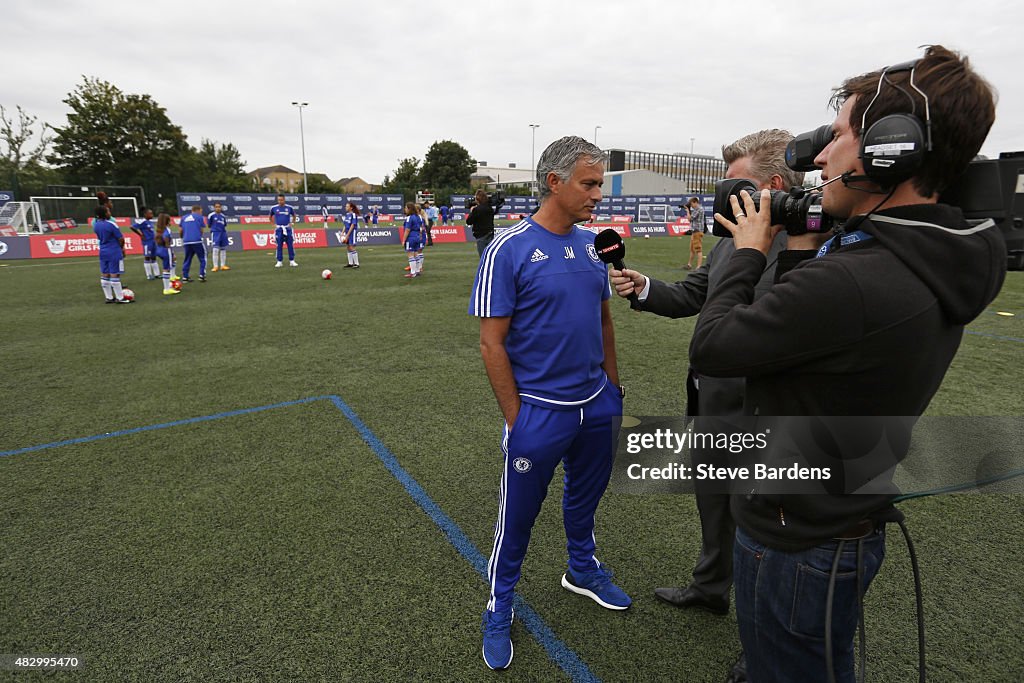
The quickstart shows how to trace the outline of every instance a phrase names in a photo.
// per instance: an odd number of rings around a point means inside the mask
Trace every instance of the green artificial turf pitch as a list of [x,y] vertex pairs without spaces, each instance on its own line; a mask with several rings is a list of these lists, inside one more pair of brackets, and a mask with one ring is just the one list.
[[[181,681],[296,680],[488,680],[480,655],[479,617],[488,594],[483,580],[393,477],[345,416],[327,400],[0,458],[0,653],[78,654],[86,663],[77,680]],[[141,257],[129,258],[126,280],[139,297],[132,306],[103,306],[95,258],[11,263],[0,266],[3,320],[0,330],[0,452],[332,393],[341,396],[485,557],[490,553],[500,468],[501,419],[479,359],[477,322],[466,314],[477,254],[472,244],[428,248],[423,278],[403,279],[404,257],[397,246],[360,248],[361,270],[345,269],[342,249],[299,250],[299,268],[274,269],[270,252],[231,253],[231,268],[168,298],[142,276]],[[636,602],[628,613],[612,613],[559,587],[565,556],[557,476],[534,533],[518,592],[601,680],[720,681],[739,647],[734,618],[679,611],[656,602],[652,587],[685,583],[699,551],[699,528],[693,497],[606,495],[598,514],[599,553]],[[1023,675],[1024,497],[965,495],[924,498],[903,504],[922,560],[931,681],[1011,681]],[[1024,415],[1024,273],[1010,273],[1000,298],[973,325],[929,413],[968,415]],[[614,302],[621,376],[630,389],[626,412],[642,415],[681,414],[686,350],[694,322],[633,313],[618,298]],[[909,681],[916,675],[914,604],[906,547],[890,530],[887,560],[867,597],[868,680]],[[681,279],[686,239],[628,240],[627,263],[657,278]],[[522,623],[514,626],[515,661],[502,680],[567,680]],[[318,278],[325,266],[335,270],[332,282]],[[17,674],[16,680],[43,679],[42,674]]]

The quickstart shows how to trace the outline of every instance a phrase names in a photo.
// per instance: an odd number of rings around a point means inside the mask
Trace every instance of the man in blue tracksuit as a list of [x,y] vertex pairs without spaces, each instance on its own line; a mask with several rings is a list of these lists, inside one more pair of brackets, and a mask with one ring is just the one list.
[[191,213],[181,218],[181,234],[184,251],[184,257],[182,269],[182,277],[185,282],[192,282],[189,274],[193,256],[198,257],[200,269],[199,281],[206,282],[206,253],[202,235],[203,230],[206,226],[206,222],[201,212],[202,208],[198,205],[193,205]]
[[276,254],[276,268],[282,267],[283,255],[283,243],[287,243],[289,259],[289,265],[294,267],[298,265],[294,258],[293,233],[292,224],[295,220],[296,212],[294,207],[286,204],[285,195],[279,194],[277,198],[277,205],[272,207],[269,214],[273,221],[275,226]]
[[504,464],[499,493],[499,513],[488,569],[490,596],[483,617],[483,657],[489,669],[507,669],[514,654],[510,634],[514,588],[519,578],[531,531],[558,463],[564,464],[563,515],[570,563],[560,585],[611,610],[626,610],[632,601],[611,579],[612,573],[595,556],[594,515],[610,477],[616,439],[615,417],[621,415],[623,394],[618,378],[607,274],[593,245],[593,235],[576,227],[575,222],[587,220],[601,196],[605,155],[599,148],[578,137],[565,137],[548,146],[538,164],[542,203],[539,211],[492,241],[481,257],[469,312],[480,318],[481,355],[505,422],[503,444]]

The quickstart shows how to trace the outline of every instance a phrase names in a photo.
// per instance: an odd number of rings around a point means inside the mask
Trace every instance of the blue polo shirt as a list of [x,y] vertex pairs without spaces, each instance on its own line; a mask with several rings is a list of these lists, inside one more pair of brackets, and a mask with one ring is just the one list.
[[133,223],[133,227],[141,233],[141,240],[145,243],[153,243],[155,240],[155,235],[152,221],[148,219],[142,219]]
[[468,314],[480,317],[511,317],[510,326],[505,344],[521,399],[525,402],[556,409],[572,409],[593,399],[606,384],[601,316],[602,302],[610,298],[611,291],[605,265],[600,262],[593,244],[594,234],[576,227],[566,235],[553,234],[529,218],[494,239],[484,252],[478,270]]
[[99,257],[101,261],[106,260],[117,260],[123,258],[123,252],[119,242],[123,237],[121,231],[113,221],[100,219],[94,221],[94,233],[96,234],[99,244]]
[[201,243],[202,239],[202,230],[206,225],[205,220],[201,214],[193,212],[181,218],[182,240],[183,244],[188,244]]
[[419,234],[423,226],[422,218],[417,214],[411,214],[405,219],[404,226],[408,232],[407,237],[415,232],[414,239],[420,239]]
[[227,217],[222,213],[212,212],[207,216],[207,221],[212,233],[221,233],[226,232],[227,224]]
[[276,205],[271,208],[269,214],[273,219],[275,226],[280,227],[289,227],[293,221],[293,217],[295,214],[295,209],[291,206],[286,204],[285,206]]

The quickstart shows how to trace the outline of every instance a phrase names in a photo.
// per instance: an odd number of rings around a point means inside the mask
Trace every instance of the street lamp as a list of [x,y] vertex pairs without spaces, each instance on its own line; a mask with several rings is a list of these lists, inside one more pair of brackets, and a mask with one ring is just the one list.
[[695,138],[691,136],[690,141],[691,141],[690,154],[693,155],[694,149],[694,144]]
[[300,120],[300,136],[302,153],[303,173],[303,180],[304,194],[308,194],[308,186],[306,168],[306,162],[304,146],[304,133],[302,111],[304,107],[308,106],[309,102],[299,102],[293,101],[291,105],[298,107]]
[[594,131],[594,141],[595,147],[597,144],[597,130],[603,127],[600,125],[596,125]]
[[532,163],[532,169],[534,177],[534,181],[531,190],[531,196],[535,195],[538,181],[537,176],[535,149],[535,137],[536,129],[540,127],[540,124],[528,124],[532,131],[531,155]]

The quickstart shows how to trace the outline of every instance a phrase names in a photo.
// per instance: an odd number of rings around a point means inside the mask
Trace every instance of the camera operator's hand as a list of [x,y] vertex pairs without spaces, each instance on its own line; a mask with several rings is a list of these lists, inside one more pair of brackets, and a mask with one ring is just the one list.
[[769,190],[761,190],[760,202],[760,211],[756,208],[750,195],[745,189],[739,193],[743,205],[741,209],[740,200],[734,195],[729,197],[736,222],[729,221],[721,213],[715,213],[715,219],[732,233],[736,249],[753,248],[767,255],[775,236],[783,229],[780,225],[771,226],[771,198]]
[[643,290],[647,283],[647,279],[643,274],[629,269],[617,270],[613,268],[609,271],[610,281],[617,294],[622,298],[626,298],[634,293],[639,294]]

